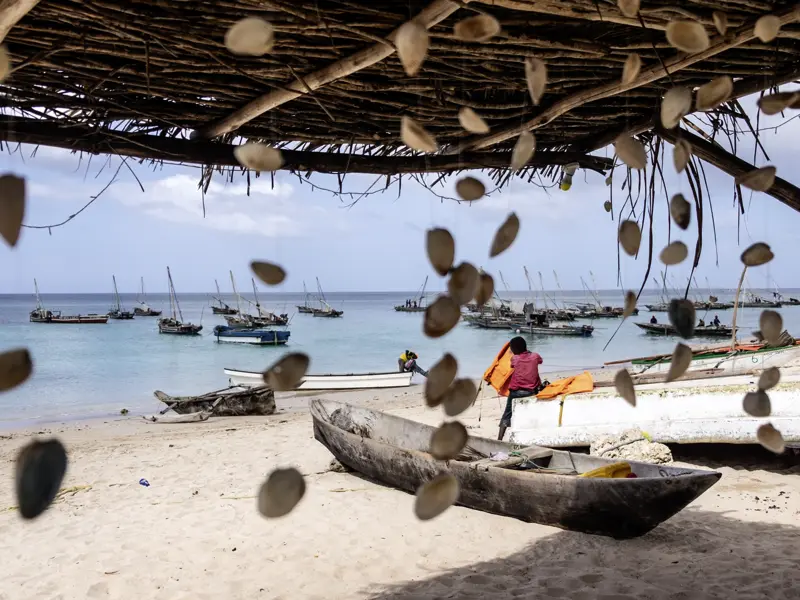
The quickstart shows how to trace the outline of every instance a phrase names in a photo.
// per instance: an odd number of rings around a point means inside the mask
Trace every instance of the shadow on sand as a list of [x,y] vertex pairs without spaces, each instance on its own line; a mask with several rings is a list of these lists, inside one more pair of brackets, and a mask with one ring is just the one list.
[[741,445],[731,444],[671,444],[670,448],[674,460],[691,464],[701,468],[716,469],[727,467],[737,470],[744,470],[748,471],[761,470],[771,472],[788,474],[793,473],[800,474],[800,455],[788,448],[782,455],[777,455],[758,445],[745,444]]
[[740,521],[719,513],[688,509],[641,538],[623,541],[560,530],[536,541],[517,553],[497,559],[465,565],[428,579],[387,586],[379,590],[369,590],[368,597],[373,600],[444,599],[485,599],[498,600],[507,598],[544,599],[555,598],[621,600],[659,599],[684,600],[705,598],[746,599],[800,598],[800,529],[784,525]]

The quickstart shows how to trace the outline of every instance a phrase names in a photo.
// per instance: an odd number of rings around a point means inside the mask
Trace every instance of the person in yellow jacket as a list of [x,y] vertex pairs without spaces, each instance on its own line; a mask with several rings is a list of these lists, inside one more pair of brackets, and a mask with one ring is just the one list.
[[414,372],[426,377],[428,376],[428,372],[418,366],[416,362],[418,355],[410,350],[405,350],[400,356],[398,360],[399,372]]

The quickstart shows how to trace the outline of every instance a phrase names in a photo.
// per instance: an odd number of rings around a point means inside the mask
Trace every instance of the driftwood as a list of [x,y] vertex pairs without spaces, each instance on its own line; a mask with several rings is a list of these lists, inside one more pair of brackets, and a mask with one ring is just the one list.
[[214,416],[233,416],[270,415],[275,413],[276,407],[273,390],[265,386],[248,388],[232,387],[198,396],[174,397],[160,391],[155,391],[154,395],[170,409],[179,414],[186,414],[206,412]]

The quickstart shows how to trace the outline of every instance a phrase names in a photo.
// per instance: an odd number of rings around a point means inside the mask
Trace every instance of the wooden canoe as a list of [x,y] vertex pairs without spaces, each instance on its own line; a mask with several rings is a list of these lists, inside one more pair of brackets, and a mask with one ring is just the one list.
[[263,385],[259,387],[243,387],[235,386],[197,396],[173,397],[161,391],[155,391],[154,395],[170,409],[179,414],[189,414],[201,412],[207,412],[214,416],[231,416],[270,415],[275,413],[276,407],[274,392],[271,388]]
[[434,427],[376,411],[339,402],[315,399],[310,403],[315,438],[328,448],[342,464],[370,478],[411,493],[438,474],[449,471],[459,480],[461,490],[458,503],[467,507],[516,518],[520,520],[621,539],[641,536],[678,512],[716,483],[722,474],[716,472],[630,462],[635,479],[590,478],[577,475],[618,461],[540,447],[525,447],[525,455],[538,457],[522,464],[508,464],[521,461],[494,462],[491,457],[500,453],[510,455],[521,448],[512,444],[471,436],[466,450],[459,459],[447,462],[435,460],[427,451]]

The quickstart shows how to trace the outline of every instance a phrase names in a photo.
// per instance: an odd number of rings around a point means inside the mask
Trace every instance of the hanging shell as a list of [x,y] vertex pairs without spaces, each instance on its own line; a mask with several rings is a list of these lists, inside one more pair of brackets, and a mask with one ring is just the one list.
[[547,65],[539,59],[531,57],[525,59],[525,72],[527,85],[533,104],[538,106],[545,92],[548,79]]
[[758,100],[758,105],[764,114],[770,116],[780,113],[792,107],[800,101],[800,92],[780,92],[764,96]]
[[640,4],[640,0],[617,0],[618,9],[619,8],[623,15],[629,18],[636,18],[639,12]]
[[487,41],[498,34],[501,29],[500,24],[496,18],[487,14],[480,14],[475,16],[466,18],[456,23],[454,27],[454,31],[455,37],[462,41],[471,42],[483,42]]
[[675,128],[686,115],[691,112],[692,104],[692,91],[685,87],[674,87],[666,92],[662,101],[660,113],[661,121],[664,128],[669,129]]
[[238,21],[226,31],[224,42],[227,49],[233,54],[249,56],[262,56],[272,51],[274,43],[274,29],[271,23],[257,17],[248,17]]
[[775,257],[769,245],[759,242],[751,245],[741,254],[741,262],[748,267],[755,267],[760,266],[769,262]]
[[478,306],[483,306],[490,300],[494,293],[494,281],[491,275],[481,271],[477,291],[475,297],[475,301]]
[[448,292],[453,301],[460,305],[465,305],[472,301],[476,294],[480,280],[478,270],[471,264],[467,262],[463,262],[452,271],[448,283]]
[[761,418],[770,416],[771,411],[771,402],[768,395],[762,390],[758,390],[760,391],[747,393],[744,397],[743,402],[743,410],[751,416]]
[[690,365],[693,354],[691,348],[681,343],[678,343],[673,352],[669,370],[665,380],[668,383],[675,380],[684,374]]
[[11,68],[11,61],[5,45],[0,44],[0,83],[3,82],[10,72]]
[[680,336],[687,339],[692,337],[696,321],[696,311],[693,303],[686,299],[673,299],[669,301],[668,314],[671,323],[676,329]]
[[764,370],[759,377],[758,386],[759,390],[766,391],[773,388],[779,384],[781,375],[779,367],[771,367]]
[[455,255],[455,244],[454,239],[449,231],[443,228],[434,228],[427,231],[426,238],[426,249],[429,260],[435,271],[441,276],[446,276],[453,264]]
[[771,344],[776,345],[780,343],[780,337],[783,330],[783,323],[782,316],[777,311],[769,310],[763,310],[760,316],[759,321],[760,331],[765,340]]
[[758,19],[754,28],[754,34],[764,43],[768,43],[774,40],[780,31],[781,25],[780,19],[774,15],[765,15]]
[[0,234],[12,248],[18,243],[24,217],[26,201],[26,179],[9,174],[0,176]]
[[603,204],[603,209],[604,207],[605,212],[610,213],[612,210],[613,206],[611,201],[610,200],[606,200]]
[[686,230],[690,224],[691,220],[691,205],[682,194],[675,194],[670,201],[670,214],[675,223],[682,229]]
[[433,338],[438,338],[444,335],[454,328],[460,319],[461,313],[459,306],[453,299],[448,296],[439,296],[433,303],[429,304],[426,310],[423,325],[423,331],[426,336]]
[[466,131],[477,134],[484,134],[490,131],[488,124],[470,107],[462,107],[458,114],[458,118],[461,125]]
[[68,459],[64,446],[57,439],[42,441],[34,441],[23,447],[17,456],[15,467],[15,489],[20,515],[25,519],[34,519],[43,513],[54,500],[59,490],[67,469]]
[[668,266],[679,264],[687,258],[688,254],[688,249],[684,243],[680,241],[674,241],[665,247],[660,254],[660,259],[662,263]]
[[281,283],[285,280],[286,274],[285,270],[278,265],[272,263],[259,261],[252,261],[250,266],[252,270],[260,280],[268,285],[277,285]]
[[628,84],[635,80],[639,73],[642,65],[641,59],[638,54],[632,53],[627,57],[623,67],[622,77],[621,80],[623,84]]
[[407,75],[412,76],[416,75],[419,71],[426,58],[430,43],[429,34],[426,28],[414,19],[403,24],[398,30],[395,39],[395,43],[400,61]]
[[302,475],[296,468],[278,468],[271,472],[267,479],[260,488],[257,502],[258,510],[264,517],[271,518],[283,517],[292,511],[304,496],[306,489],[306,485]]
[[435,153],[438,149],[438,145],[436,139],[421,125],[412,118],[404,115],[401,120],[401,140],[411,149],[426,153]]
[[760,426],[757,431],[757,438],[760,444],[767,449],[776,454],[782,454],[785,449],[785,442],[780,432],[771,424],[767,423]]
[[480,199],[484,196],[486,189],[483,183],[474,177],[468,176],[457,181],[455,188],[458,195],[463,201],[475,201]]
[[632,291],[628,291],[625,295],[623,311],[623,317],[626,318],[633,315],[637,302],[637,295]]
[[728,26],[728,18],[726,14],[717,10],[712,13],[712,17],[715,27],[721,36],[723,36],[726,34]]
[[642,143],[627,134],[622,134],[616,138],[614,143],[617,155],[628,167],[639,170],[644,169],[647,163],[647,155],[644,147]]
[[439,460],[450,460],[454,459],[459,455],[466,445],[469,439],[469,435],[465,426],[458,421],[448,422],[443,424],[433,432],[430,442],[429,450],[434,459]]
[[668,42],[674,47],[684,52],[692,54],[701,52],[707,49],[710,45],[710,41],[707,33],[703,25],[695,21],[683,20],[673,20],[668,23],[666,29],[666,37]]
[[4,352],[0,356],[0,393],[14,388],[23,383],[30,377],[33,369],[33,363],[29,352],[25,347]]
[[447,416],[453,417],[457,416],[469,408],[475,402],[477,395],[477,389],[474,383],[471,379],[456,379],[442,398],[442,404],[444,411]]
[[699,111],[706,111],[711,110],[719,106],[728,100],[733,92],[733,81],[728,75],[718,77],[707,83],[699,87],[696,94],[696,109]]
[[685,169],[692,155],[692,149],[690,144],[684,139],[680,139],[675,142],[673,153],[673,158],[674,166],[677,172],[680,173]]
[[426,404],[430,407],[435,407],[439,405],[443,397],[456,377],[458,366],[457,361],[452,354],[446,353],[429,371],[426,379],[425,392]]
[[271,172],[280,169],[284,163],[281,151],[261,143],[253,142],[248,143],[238,146],[233,150],[234,155],[241,166],[259,172]]
[[441,514],[459,499],[460,487],[457,479],[451,473],[443,473],[422,485],[417,491],[414,508],[414,512],[418,519],[425,521],[435,518]]
[[301,382],[307,371],[310,363],[310,359],[308,355],[301,353],[290,353],[285,355],[271,366],[264,374],[263,378],[266,384],[271,387],[274,391],[287,391],[296,389]]
[[490,258],[494,258],[509,248],[515,240],[519,232],[520,226],[520,221],[516,214],[512,212],[501,225],[496,232],[491,245],[489,254]]
[[615,374],[614,383],[618,394],[632,406],[636,407],[636,396],[633,381],[629,372],[625,369],[621,369]]
[[618,234],[619,242],[625,253],[631,256],[635,256],[638,252],[641,241],[641,232],[637,223],[630,220],[626,220],[621,223]]
[[764,192],[770,189],[774,183],[776,175],[776,168],[772,166],[766,166],[748,172],[735,178],[736,183],[754,191],[760,192]]
[[536,145],[536,141],[534,135],[529,131],[523,131],[519,136],[512,152],[510,168],[514,171],[518,171],[526,165],[532,157],[535,151]]

